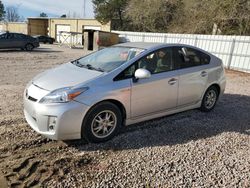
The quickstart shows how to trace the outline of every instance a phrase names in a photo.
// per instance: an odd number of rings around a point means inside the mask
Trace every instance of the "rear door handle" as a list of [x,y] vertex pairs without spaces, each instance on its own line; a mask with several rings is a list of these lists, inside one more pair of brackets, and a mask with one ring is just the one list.
[[174,85],[177,81],[177,79],[173,78],[168,81],[169,85]]
[[200,75],[203,77],[207,76],[207,72],[206,71],[202,71]]

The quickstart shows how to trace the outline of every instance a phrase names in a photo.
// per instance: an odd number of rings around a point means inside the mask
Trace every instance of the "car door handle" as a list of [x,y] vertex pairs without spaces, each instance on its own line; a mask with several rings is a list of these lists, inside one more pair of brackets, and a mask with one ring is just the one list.
[[200,75],[203,77],[207,76],[207,72],[206,71],[202,71]]
[[168,81],[169,85],[174,85],[177,81],[177,79],[173,78]]

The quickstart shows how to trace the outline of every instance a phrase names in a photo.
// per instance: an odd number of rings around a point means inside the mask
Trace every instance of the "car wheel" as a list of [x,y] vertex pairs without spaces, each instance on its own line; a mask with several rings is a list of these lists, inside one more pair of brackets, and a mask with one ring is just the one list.
[[122,115],[120,110],[115,104],[108,102],[103,102],[99,104],[98,104],[91,109],[87,114],[83,122],[82,129],[82,137],[83,137],[88,141],[97,143],[106,141],[110,139],[115,136],[118,132],[122,124]]
[[212,110],[215,106],[218,98],[218,91],[216,87],[214,86],[212,86],[208,88],[204,95],[200,109],[201,109],[201,111],[207,112]]
[[31,44],[26,44],[25,48],[27,52],[28,51],[32,51],[34,48],[35,47]]

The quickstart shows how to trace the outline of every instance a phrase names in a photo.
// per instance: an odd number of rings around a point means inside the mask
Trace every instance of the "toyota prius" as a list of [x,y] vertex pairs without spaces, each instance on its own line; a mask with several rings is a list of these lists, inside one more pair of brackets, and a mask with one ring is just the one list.
[[222,60],[215,56],[201,49],[192,46],[179,44],[139,43],[122,43],[95,52],[75,60],[46,71],[38,75],[28,83],[24,93],[24,111],[25,117],[29,125],[37,132],[51,139],[58,140],[79,139],[83,138],[91,142],[102,142],[110,139],[116,135],[122,127],[128,125],[192,109],[198,108],[205,112],[211,111],[215,106],[217,101],[224,91],[226,82]]

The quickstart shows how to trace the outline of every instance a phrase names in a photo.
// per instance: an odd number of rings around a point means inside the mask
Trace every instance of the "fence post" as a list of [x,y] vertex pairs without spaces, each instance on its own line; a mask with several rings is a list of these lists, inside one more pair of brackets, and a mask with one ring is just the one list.
[[228,69],[230,69],[233,56],[234,49],[235,45],[235,39],[233,39],[231,45],[230,51],[229,58],[227,66]]
[[197,48],[198,38],[199,37],[195,37],[194,47],[195,45]]
[[127,34],[123,35],[125,36],[125,42],[129,42],[128,37],[128,35]]
[[167,37],[168,36],[164,35],[164,43],[167,43]]
[[143,33],[142,38],[142,42],[146,41],[145,40],[145,35]]

